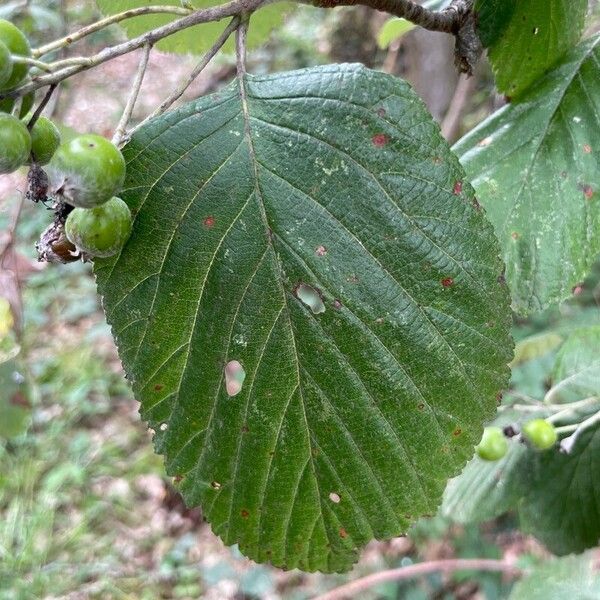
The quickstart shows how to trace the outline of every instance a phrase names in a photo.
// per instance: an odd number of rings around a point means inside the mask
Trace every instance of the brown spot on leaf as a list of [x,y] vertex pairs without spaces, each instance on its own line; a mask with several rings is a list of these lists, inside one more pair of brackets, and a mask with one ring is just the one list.
[[385,108],[381,107],[377,109],[377,112],[378,116],[383,117],[386,115],[386,111]]
[[249,511],[245,509],[242,509],[240,513],[242,518],[247,519],[250,515]]
[[417,405],[417,409],[420,411],[423,411],[425,407],[425,405],[424,403],[420,403]]
[[453,436],[457,437],[461,435],[462,433],[462,429],[459,427],[457,427],[453,432]]
[[241,429],[241,432],[244,433],[248,433],[249,431],[249,427],[245,424],[244,424]]
[[336,299],[333,302],[333,306],[336,310],[340,310],[342,306],[342,304],[340,300]]
[[515,240],[519,239],[520,235],[518,232],[512,232],[511,236],[513,240]]
[[9,403],[14,406],[19,406],[25,408],[30,408],[30,403],[26,396],[22,392],[18,391],[9,398]]
[[348,534],[344,527],[340,527],[339,532],[339,536],[343,539],[349,536],[348,535]]
[[378,134],[373,135],[372,140],[373,145],[377,147],[382,147],[386,145],[388,143],[389,139],[387,135],[382,133],[378,133]]
[[157,384],[154,386],[154,390],[158,392],[159,391],[161,391],[164,387],[164,385],[162,384]]
[[591,200],[594,194],[594,191],[592,187],[588,184],[584,184],[583,186],[582,184],[582,190],[586,199]]
[[479,211],[481,210],[481,206],[477,198],[473,198],[472,204],[475,209],[475,210]]

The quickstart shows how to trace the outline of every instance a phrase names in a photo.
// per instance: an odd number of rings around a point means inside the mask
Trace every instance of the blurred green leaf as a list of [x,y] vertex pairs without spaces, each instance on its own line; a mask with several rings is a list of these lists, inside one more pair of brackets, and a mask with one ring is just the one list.
[[[209,49],[226,26],[226,21],[207,23],[186,29],[158,42],[156,47],[166,52],[185,54],[200,54]],[[285,15],[292,7],[282,1],[262,7],[252,15],[248,32],[248,44],[250,48],[258,46],[267,40],[272,30],[282,24]],[[180,17],[166,14],[142,15],[125,21],[119,25],[126,31],[129,38],[136,37],[150,30],[168,23]],[[103,13],[108,15],[118,13],[130,9],[148,5],[147,0],[96,0],[98,6]],[[189,4],[196,8],[203,8],[222,4],[218,1],[203,0],[193,0]],[[177,0],[166,0],[162,5],[182,6],[181,2]],[[229,49],[234,48],[231,38],[224,48]]]
[[415,27],[413,23],[402,18],[392,17],[386,21],[380,30],[377,36],[377,42],[380,48],[385,49],[389,46],[391,42],[397,39]]
[[548,402],[572,402],[592,396],[600,396],[600,326],[593,326],[588,328],[575,331],[566,339],[557,356],[552,376],[555,383],[546,395]]
[[598,555],[596,551],[591,551],[580,555],[548,560],[537,566],[525,575],[515,586],[508,600],[597,600],[600,596],[600,572],[598,568]]

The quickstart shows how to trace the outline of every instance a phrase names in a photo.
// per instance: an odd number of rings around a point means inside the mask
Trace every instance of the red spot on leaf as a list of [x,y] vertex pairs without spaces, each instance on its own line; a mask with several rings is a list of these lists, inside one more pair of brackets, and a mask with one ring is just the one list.
[[382,147],[386,145],[388,143],[389,139],[387,135],[382,133],[377,133],[379,134],[375,134],[372,138],[372,144],[378,147]]
[[212,228],[214,226],[215,222],[215,218],[212,216],[207,216],[203,221],[203,225],[208,228]]
[[591,200],[594,194],[594,190],[593,189],[590,185],[586,184],[582,186],[582,190],[586,199]]
[[584,144],[583,147],[583,151],[588,154],[590,154],[592,151],[592,149],[590,145],[588,144]]
[[450,287],[455,284],[453,278],[449,277],[448,277],[441,280],[441,285],[446,288]]
[[333,302],[333,307],[337,310],[341,309],[342,305],[341,301],[337,299],[336,298]]
[[461,194],[463,189],[463,185],[462,181],[457,181],[454,185],[453,191],[454,195],[459,195]]
[[577,296],[583,293],[584,289],[583,284],[579,284],[575,286],[574,286],[572,290],[572,294],[575,296]]
[[511,237],[515,240],[519,239],[520,235],[518,232],[512,232]]
[[322,245],[321,245],[317,247],[315,251],[318,256],[323,256],[327,253],[327,249]]

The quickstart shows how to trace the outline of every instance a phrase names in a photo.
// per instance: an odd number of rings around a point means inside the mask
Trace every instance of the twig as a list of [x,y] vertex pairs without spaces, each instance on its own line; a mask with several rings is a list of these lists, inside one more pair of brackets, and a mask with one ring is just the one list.
[[150,54],[152,48],[152,44],[147,44],[143,49],[142,56],[139,63],[131,91],[122,115],[117,126],[112,140],[113,144],[118,146],[123,138],[137,100],[147,67]]
[[521,575],[522,571],[507,561],[487,559],[448,559],[427,562],[380,572],[355,580],[316,597],[312,600],[340,600],[349,598],[357,593],[379,584],[391,581],[399,581],[440,571],[449,572],[464,570],[472,570],[502,572],[517,576]]
[[159,107],[155,110],[129,132],[128,138],[141,127],[154,118],[162,114],[172,106],[183,94],[214,57],[225,43],[232,33],[237,27],[240,21],[239,16],[235,16],[210,49],[206,53],[181,86],[179,87],[162,102]]
[[52,84],[47,91],[44,97],[34,112],[32,116],[27,125],[28,130],[31,131],[50,99],[58,84]]
[[81,72],[138,49],[148,44],[152,45],[161,39],[193,26],[210,22],[218,21],[224,18],[231,17],[247,12],[251,12],[260,7],[273,2],[275,0],[233,0],[227,3],[199,10],[187,16],[150,31],[142,35],[112,47],[106,48],[89,58],[86,64],[76,65],[63,69],[54,73],[38,77],[33,81],[8,91],[0,93],[0,99],[8,97],[13,98],[25,95],[47,85],[59,82]]
[[441,125],[441,131],[444,138],[452,143],[458,136],[463,113],[475,87],[476,79],[462,75],[459,80],[449,107]]
[[[361,4],[405,18],[427,29],[454,34],[456,38],[455,52],[457,65],[462,72],[472,73],[472,68],[482,52],[482,46],[475,30],[475,16],[473,12],[473,0],[454,0],[450,6],[439,12],[428,10],[409,0],[299,0],[297,1],[328,8],[344,5]],[[86,62],[63,68],[53,73],[36,77],[33,81],[24,84],[14,89],[0,93],[0,100],[6,98],[17,98],[45,86],[57,83],[76,74],[133,51],[148,44],[153,45],[159,40],[193,26],[253,12],[260,7],[281,0],[233,0],[224,4],[197,10],[183,17],[128,41],[105,49],[86,59],[78,59]],[[37,51],[46,51],[52,45],[46,45]],[[67,43],[65,37],[59,43]]]
[[581,434],[597,424],[600,420],[600,411],[579,424],[574,433],[560,442],[560,448],[562,452],[569,454],[572,450]]
[[36,60],[32,58],[18,55],[12,55],[12,62],[18,64],[24,64],[35,67],[41,70],[46,72],[51,73],[55,70],[52,65],[43,61]]
[[32,56],[37,58],[54,50],[69,46],[73,43],[87,36],[111,25],[136,16],[163,13],[184,16],[191,14],[194,10],[185,7],[167,6],[146,6],[128,10],[122,12],[105,18],[82,28],[77,31],[38,48],[32,50]]

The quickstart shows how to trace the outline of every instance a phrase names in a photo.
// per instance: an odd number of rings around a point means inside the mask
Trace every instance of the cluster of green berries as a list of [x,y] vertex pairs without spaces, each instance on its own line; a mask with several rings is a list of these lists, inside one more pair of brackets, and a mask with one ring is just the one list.
[[[19,117],[9,114],[14,105],[14,100],[0,101],[0,174],[10,173],[27,164],[48,165],[50,191],[56,200],[74,207],[65,221],[65,234],[78,252],[93,257],[106,257],[116,254],[126,242],[131,232],[132,222],[130,210],[124,201],[114,195],[122,188],[125,177],[125,162],[119,148],[101,136],[90,134],[79,136],[61,145],[61,136],[53,122],[44,117],[39,117],[29,129],[23,117],[23,113],[28,113],[33,103],[32,95],[29,101],[27,96],[22,103]],[[31,52],[28,40],[18,28],[8,21],[0,20],[0,91],[5,91],[22,84],[27,76],[28,66],[13,60],[15,56],[29,57]]]
[[[485,427],[480,443],[476,448],[477,455],[483,459],[489,461],[496,461],[502,459],[506,454],[509,447],[509,443],[507,437],[502,429],[496,426]],[[523,426],[521,432],[524,439],[535,448],[539,450],[547,450],[551,448],[556,444],[558,437],[555,427],[547,421],[541,418],[537,418],[527,422]]]

